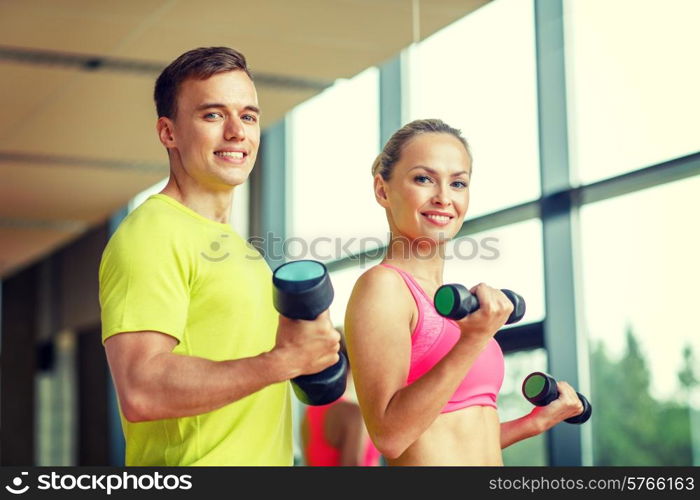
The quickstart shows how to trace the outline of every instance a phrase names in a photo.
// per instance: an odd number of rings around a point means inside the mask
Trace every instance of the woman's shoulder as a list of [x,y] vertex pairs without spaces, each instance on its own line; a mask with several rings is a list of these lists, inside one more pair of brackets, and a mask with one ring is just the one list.
[[384,316],[390,316],[394,318],[411,315],[415,306],[411,293],[400,274],[394,269],[378,265],[364,272],[357,281],[353,289],[348,306],[347,312],[351,315],[369,313],[374,313],[379,308]]
[[394,291],[405,288],[404,280],[396,270],[380,265],[376,265],[364,272],[357,281],[354,288],[356,290],[361,290],[367,292],[381,292]]

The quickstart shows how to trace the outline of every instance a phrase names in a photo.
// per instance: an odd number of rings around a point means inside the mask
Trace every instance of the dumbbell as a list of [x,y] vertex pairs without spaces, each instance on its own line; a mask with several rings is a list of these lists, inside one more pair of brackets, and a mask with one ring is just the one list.
[[[288,318],[298,320],[313,320],[330,306],[335,294],[326,268],[322,263],[311,260],[301,260],[284,264],[278,267],[273,274],[273,302],[276,309],[280,314]],[[292,387],[299,400],[306,404],[315,406],[329,404],[338,399],[345,392],[348,367],[348,360],[341,351],[338,362],[316,374],[302,375],[292,379]]]
[[[460,284],[447,284],[438,288],[434,296],[434,304],[437,311],[440,315],[456,320],[459,320],[471,313],[479,309],[479,302],[477,296],[473,294],[464,286]],[[525,313],[526,308],[524,299],[519,295],[512,291],[507,289],[501,290],[513,304],[514,308],[505,324],[514,323],[521,320]]]
[[[524,379],[522,387],[523,394],[528,401],[537,406],[545,406],[558,398],[559,394],[557,387],[557,381],[551,376],[542,372],[533,372]],[[581,424],[587,421],[590,417],[592,413],[592,406],[584,396],[577,392],[577,394],[583,406],[582,413],[573,417],[566,419],[565,422],[575,424]]]

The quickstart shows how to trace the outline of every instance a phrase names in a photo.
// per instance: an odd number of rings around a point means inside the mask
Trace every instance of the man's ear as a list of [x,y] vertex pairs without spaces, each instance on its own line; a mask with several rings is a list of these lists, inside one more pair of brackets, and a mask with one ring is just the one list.
[[380,174],[376,174],[374,178],[374,189],[375,197],[378,203],[384,208],[388,208],[389,204],[386,189],[386,182]]
[[157,121],[156,127],[160,142],[167,148],[174,148],[176,144],[173,133],[174,127],[172,120],[166,117],[159,117]]

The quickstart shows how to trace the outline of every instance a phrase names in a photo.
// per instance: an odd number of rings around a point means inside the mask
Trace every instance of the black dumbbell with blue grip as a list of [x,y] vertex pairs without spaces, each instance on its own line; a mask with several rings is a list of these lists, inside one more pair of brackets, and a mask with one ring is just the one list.
[[[434,304],[437,311],[441,315],[455,320],[459,320],[479,309],[479,301],[475,294],[473,294],[464,286],[460,284],[447,284],[438,288],[434,297]],[[521,296],[507,289],[501,290],[513,304],[514,308],[506,323],[507,325],[521,320],[525,313],[525,301]]]
[[[290,319],[311,321],[328,308],[333,301],[334,291],[326,268],[322,263],[311,260],[301,260],[284,264],[277,268],[273,274],[273,304],[280,314]],[[333,365],[315,374],[302,375],[292,379],[293,390],[301,402],[314,406],[330,404],[345,393],[348,368],[348,361],[343,353],[339,353],[339,360]]]

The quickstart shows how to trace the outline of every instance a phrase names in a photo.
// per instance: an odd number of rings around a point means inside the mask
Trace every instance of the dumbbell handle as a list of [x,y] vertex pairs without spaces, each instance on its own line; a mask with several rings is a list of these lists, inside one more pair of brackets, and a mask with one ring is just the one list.
[[[533,372],[524,379],[522,390],[524,397],[535,406],[546,406],[559,397],[556,380],[552,376],[542,372]],[[565,420],[565,422],[575,424],[581,424],[587,421],[590,417],[592,413],[592,406],[585,396],[576,392],[583,406],[583,410],[580,414]]]
[[[438,288],[434,297],[434,301],[436,309],[440,315],[456,320],[459,320],[479,309],[480,305],[477,296],[471,293],[467,288],[460,284],[447,284]],[[500,289],[511,302],[514,307],[513,311],[506,322],[507,325],[521,320],[525,313],[525,301],[520,295],[508,289]]]

